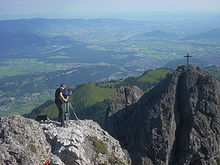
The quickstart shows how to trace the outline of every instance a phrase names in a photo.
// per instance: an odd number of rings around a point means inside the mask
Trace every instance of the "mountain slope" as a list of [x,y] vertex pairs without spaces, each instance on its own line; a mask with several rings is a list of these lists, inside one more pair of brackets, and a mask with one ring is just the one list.
[[183,39],[190,40],[202,39],[213,40],[220,40],[220,29],[214,29],[207,32],[201,33],[200,33],[188,36]]
[[220,67],[212,66],[205,68],[202,70],[209,75],[215,78],[220,81]]
[[[81,119],[86,118],[92,118],[87,116],[91,115],[96,118],[98,117],[94,110],[92,114],[90,114],[85,112],[85,111],[89,111],[89,109],[94,109],[95,104],[97,107],[97,104],[109,99],[112,99],[114,95],[114,89],[108,88],[102,88],[98,86],[94,83],[87,83],[77,87],[74,91],[73,89],[73,94],[70,99],[70,102],[72,102],[74,108],[77,113],[79,118]],[[36,108],[29,114],[24,116],[28,116],[34,118],[38,115],[45,114],[43,115],[48,115],[52,119],[56,119],[58,115],[58,111],[53,101],[49,101],[44,104],[43,105]]]
[[130,37],[129,36],[129,40],[140,40],[153,39],[151,38],[156,39],[160,38],[164,39],[170,37],[172,37],[172,35],[168,34],[167,33],[160,30],[156,30],[154,31],[146,32],[137,34]]
[[2,32],[0,30],[0,37],[1,35],[0,42],[0,49],[7,49],[13,47],[25,47],[30,44],[37,44],[42,45],[46,44],[46,39],[37,35],[29,33],[20,33]]
[[107,121],[108,125],[108,132],[117,139],[119,140],[121,145],[128,150],[132,158],[133,164],[174,165],[207,165],[211,164],[216,165],[220,157],[219,153],[220,149],[220,112],[220,86],[219,82],[210,77],[202,73],[200,69],[194,66],[191,65],[187,66],[181,66],[174,72],[169,74],[153,89],[142,97],[140,99],[137,103],[123,109],[112,115],[108,115]]
[[[79,86],[73,90],[73,94],[70,99],[70,101],[75,109],[80,119],[92,119],[99,123],[102,127],[103,125],[106,111],[109,104],[113,98],[115,94],[115,90],[121,86],[128,85],[135,85],[145,91],[148,91],[156,85],[160,80],[164,78],[167,73],[172,70],[166,69],[158,69],[154,70],[146,71],[142,76],[138,77],[131,77],[124,80],[113,81],[97,83],[89,83],[83,84]],[[33,118],[38,115],[43,114],[47,114],[51,119],[56,119],[58,114],[57,109],[52,100],[36,108],[30,113],[24,115]]]

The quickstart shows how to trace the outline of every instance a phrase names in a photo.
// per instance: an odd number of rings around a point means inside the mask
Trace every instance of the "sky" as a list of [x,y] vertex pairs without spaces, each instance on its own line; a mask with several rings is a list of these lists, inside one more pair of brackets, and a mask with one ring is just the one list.
[[153,13],[162,12],[220,12],[220,0],[0,0],[0,19],[15,18],[22,18],[41,17],[45,18],[52,17],[68,18],[85,17],[109,17],[119,15],[123,16],[130,13],[138,13],[155,12]]

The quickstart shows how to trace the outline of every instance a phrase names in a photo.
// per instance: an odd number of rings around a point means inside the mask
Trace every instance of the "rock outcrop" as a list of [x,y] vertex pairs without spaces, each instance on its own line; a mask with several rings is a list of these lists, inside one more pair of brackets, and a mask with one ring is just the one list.
[[48,141],[52,147],[52,153],[59,157],[66,165],[88,165],[92,164],[96,165],[101,164],[129,164],[130,160],[128,156],[125,151],[123,151],[118,141],[110,136],[107,132],[102,129],[98,124],[91,120],[75,120],[70,122],[67,128],[58,127],[52,123],[41,124]]
[[51,147],[46,140],[46,138],[41,128],[39,123],[33,120],[29,119],[16,115],[12,115],[0,118],[0,164],[3,165],[41,165],[48,162],[55,163],[60,164],[58,165],[63,165],[59,158],[51,153]]
[[105,122],[105,127],[108,131],[112,126],[112,123],[110,122],[108,122],[108,118],[115,114],[116,113],[120,110],[125,108],[131,105],[136,103],[144,94],[144,92],[139,88],[135,86],[123,86],[117,89],[116,90],[116,95],[112,102],[108,108],[106,113]]
[[191,65],[184,65],[179,67],[176,71],[167,75],[165,79],[160,82],[155,88],[146,94],[136,103],[119,111],[108,118],[108,121],[112,126],[108,128],[109,133],[120,141],[121,145],[128,150],[131,156],[133,164],[138,165],[144,164],[149,165],[215,165],[219,164],[220,158],[220,85],[218,81],[202,73],[199,68]]
[[27,119],[18,115],[10,115],[12,116],[0,117],[0,141],[1,145],[0,150],[0,165],[41,165],[45,163],[64,165],[85,165],[92,164],[90,165],[107,164],[130,164],[130,160],[128,154],[122,150],[118,141],[113,138],[96,123],[90,120],[82,120],[70,121],[68,127],[60,127],[59,124],[53,121],[48,121],[41,124],[31,119]]

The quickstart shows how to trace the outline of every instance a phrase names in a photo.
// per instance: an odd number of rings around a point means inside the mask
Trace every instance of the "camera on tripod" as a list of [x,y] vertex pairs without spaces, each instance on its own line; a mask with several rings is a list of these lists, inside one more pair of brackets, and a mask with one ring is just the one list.
[[70,89],[64,89],[63,94],[66,99],[67,97],[72,95],[72,90]]

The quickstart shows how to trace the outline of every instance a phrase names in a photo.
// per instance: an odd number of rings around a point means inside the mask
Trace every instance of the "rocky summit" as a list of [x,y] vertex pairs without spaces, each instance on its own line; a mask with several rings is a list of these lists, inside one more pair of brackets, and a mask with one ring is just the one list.
[[220,85],[218,81],[200,71],[198,67],[190,65],[183,65],[178,67],[176,71],[168,74],[165,79],[160,82],[155,88],[141,97],[136,103],[122,109],[113,110],[115,111],[106,118],[109,127],[107,128],[109,133],[119,140],[121,145],[128,150],[132,160],[132,164],[137,165],[220,165]]
[[96,123],[90,120],[80,120],[70,121],[67,127],[60,127],[58,123],[53,121],[48,121],[41,124],[33,120],[22,117],[18,115],[12,115],[0,118],[0,145],[1,143],[0,152],[0,165],[41,165],[48,163],[51,165],[97,165],[101,164],[105,165],[116,164],[121,165],[130,164],[130,160],[127,152],[122,149],[118,141],[113,138]]

